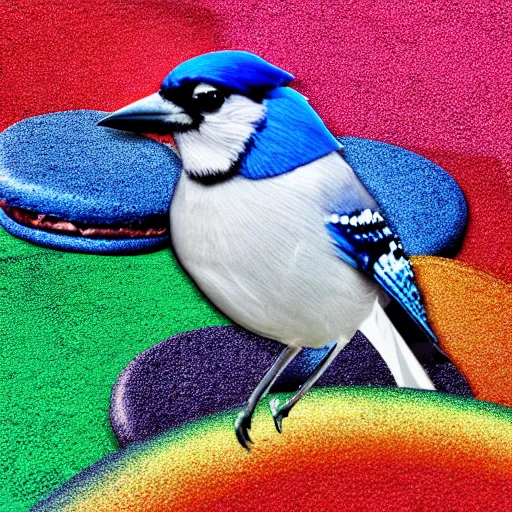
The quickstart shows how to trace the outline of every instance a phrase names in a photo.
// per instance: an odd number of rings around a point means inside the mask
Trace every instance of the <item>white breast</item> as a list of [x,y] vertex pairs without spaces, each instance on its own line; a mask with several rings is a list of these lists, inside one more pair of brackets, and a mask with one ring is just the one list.
[[214,185],[203,185],[182,174],[171,205],[171,234],[173,246],[181,263],[207,297],[230,318],[253,332],[292,345],[319,347],[336,340],[346,343],[371,311],[374,302],[380,292],[376,284],[340,259],[324,224],[332,213],[348,213],[357,208],[376,208],[376,205],[345,162],[334,152],[324,158],[285,174],[270,179],[250,180],[240,177]]

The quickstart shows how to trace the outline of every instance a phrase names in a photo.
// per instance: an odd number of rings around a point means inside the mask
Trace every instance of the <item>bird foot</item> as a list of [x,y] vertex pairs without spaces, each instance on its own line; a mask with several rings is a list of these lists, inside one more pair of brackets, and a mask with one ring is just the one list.
[[278,433],[282,433],[282,420],[288,416],[290,409],[286,407],[286,403],[282,408],[278,398],[274,398],[270,400],[269,405],[274,421],[275,426]]
[[244,408],[239,414],[235,422],[235,431],[237,439],[241,446],[248,451],[250,451],[249,443],[253,444],[248,432],[251,428],[252,412],[248,411]]

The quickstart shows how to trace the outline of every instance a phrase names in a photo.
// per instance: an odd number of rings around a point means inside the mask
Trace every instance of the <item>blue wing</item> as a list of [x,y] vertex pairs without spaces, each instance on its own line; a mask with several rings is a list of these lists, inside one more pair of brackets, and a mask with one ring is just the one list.
[[434,345],[438,346],[438,341],[428,323],[426,313],[422,303],[420,294],[414,280],[414,276],[410,261],[405,254],[402,244],[398,236],[392,232],[379,212],[368,209],[362,211],[354,211],[347,215],[340,215],[334,214],[330,217],[327,227],[336,246],[340,258],[362,271],[377,281],[388,294],[401,306],[414,321],[425,335]]

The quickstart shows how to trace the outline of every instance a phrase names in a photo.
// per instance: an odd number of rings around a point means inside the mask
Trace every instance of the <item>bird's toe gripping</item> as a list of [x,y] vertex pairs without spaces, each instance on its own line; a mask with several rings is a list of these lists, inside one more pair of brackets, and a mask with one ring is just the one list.
[[239,414],[235,422],[235,430],[237,439],[241,446],[249,451],[250,449],[249,443],[253,443],[250,437],[248,432],[251,428],[251,424],[252,414],[244,409]]
[[289,409],[284,404],[281,408],[280,403],[278,398],[274,398],[270,400],[269,404],[274,421],[276,429],[279,433],[282,433],[282,420],[287,417],[289,413]]

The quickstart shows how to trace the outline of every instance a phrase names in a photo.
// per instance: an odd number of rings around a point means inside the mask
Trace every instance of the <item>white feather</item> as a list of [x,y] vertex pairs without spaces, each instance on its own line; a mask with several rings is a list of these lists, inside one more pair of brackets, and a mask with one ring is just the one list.
[[371,313],[359,327],[359,329],[368,339],[379,353],[389,368],[398,386],[421,389],[435,390],[433,383],[404,340],[393,325],[378,302],[375,302],[374,307]]
[[357,205],[364,208],[377,208],[375,203],[338,153],[332,153],[314,162],[274,178],[254,180],[237,177],[215,185],[202,185],[183,172],[171,204],[171,233],[173,246],[181,263],[205,294],[230,318],[254,332],[290,345],[320,347],[337,339],[342,346],[348,342],[364,319],[370,314],[376,299],[386,302],[387,298],[377,284],[339,258],[325,225],[331,214],[343,206],[349,211]]
[[228,172],[244,151],[257,125],[265,115],[265,104],[255,102],[244,96],[231,94],[217,112],[204,114],[204,118],[198,129],[175,133],[174,137],[183,162],[183,168],[187,173],[197,176],[203,176]]

